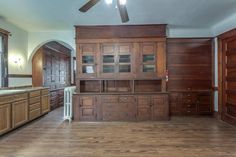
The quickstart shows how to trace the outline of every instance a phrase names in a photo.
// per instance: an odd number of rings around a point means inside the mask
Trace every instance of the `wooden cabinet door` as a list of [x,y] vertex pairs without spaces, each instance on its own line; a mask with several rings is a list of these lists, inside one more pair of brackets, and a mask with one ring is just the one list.
[[137,96],[137,120],[151,120],[151,96]]
[[79,99],[79,119],[83,121],[83,120],[88,121],[93,121],[97,119],[96,105],[97,101],[97,97],[95,96],[81,96]]
[[44,114],[50,111],[50,96],[49,95],[45,95],[41,97],[41,104],[42,114]]
[[152,105],[153,103],[152,110],[152,119],[155,120],[169,120],[169,108],[168,97],[167,95],[164,95],[160,96],[153,96],[152,99]]
[[5,105],[0,105],[0,135],[10,130],[11,128],[11,104],[3,104]]
[[101,48],[100,63],[100,78],[116,78],[117,76],[118,69],[117,68],[117,52],[116,54],[117,48],[115,43],[104,43],[102,44],[100,50]]
[[132,43],[119,43],[121,44],[117,44],[117,64],[118,74],[118,78],[125,79],[131,79],[135,77],[135,58],[134,47]]
[[27,122],[28,120],[28,101],[26,100],[22,101],[20,101],[18,102],[12,103],[12,127],[14,128],[23,124]]
[[197,103],[198,113],[201,114],[212,114],[213,111],[212,110],[213,106],[212,108],[212,98],[211,93],[200,93],[202,94],[198,94],[198,98]]
[[158,69],[157,64],[158,60],[157,55],[157,43],[155,42],[144,42],[146,43],[141,43],[139,46],[139,56],[137,62],[138,60],[137,69],[139,78],[157,78],[157,73]]
[[97,76],[98,69],[97,64],[97,58],[98,48],[98,44],[81,44],[80,43],[78,51],[80,52],[76,54],[80,56],[77,56],[78,60],[79,59],[77,67],[77,73],[80,75],[77,75],[81,78],[96,78]]

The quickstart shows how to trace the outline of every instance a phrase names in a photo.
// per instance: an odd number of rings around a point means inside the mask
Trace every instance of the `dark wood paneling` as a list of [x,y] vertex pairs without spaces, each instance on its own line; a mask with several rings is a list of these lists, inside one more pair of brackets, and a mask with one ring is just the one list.
[[219,50],[218,55],[219,61],[218,66],[219,64],[219,105],[220,109],[219,111],[221,114],[223,120],[232,124],[236,125],[236,73],[236,43],[236,29],[233,30],[225,33],[219,36]]
[[[214,70],[213,61],[214,57],[213,52],[213,40],[210,38],[201,38],[191,39],[184,38],[182,39],[167,39],[167,67],[168,71],[169,79],[167,86],[170,93],[170,99],[171,115],[184,115],[207,114],[213,114],[213,98],[211,92],[214,86],[214,77],[213,68]],[[205,92],[207,92],[207,96],[205,96]],[[194,91],[194,94],[190,94]],[[190,96],[186,97],[186,94]]]
[[51,98],[50,105],[51,103],[51,108],[54,109],[58,107],[63,105],[63,98],[64,94],[63,91],[64,87],[72,85],[71,84],[71,54],[69,49],[62,45],[56,42],[49,42],[38,49],[38,50],[33,57],[32,62],[32,74],[33,86],[36,87],[40,86],[49,87],[51,92],[50,91]]
[[136,38],[155,37],[166,37],[166,25],[127,25],[123,26],[119,25],[121,26],[75,26],[76,28],[76,35],[78,39],[99,39],[118,38]]

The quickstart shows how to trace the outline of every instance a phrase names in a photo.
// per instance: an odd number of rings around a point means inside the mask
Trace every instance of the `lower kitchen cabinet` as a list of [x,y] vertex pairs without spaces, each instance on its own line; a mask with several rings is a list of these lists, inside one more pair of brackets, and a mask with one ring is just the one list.
[[97,95],[93,96],[89,95],[74,95],[74,120],[81,121],[131,121],[154,120],[169,120],[169,113],[168,94],[160,94],[158,95]]
[[28,120],[28,101],[26,100],[21,101],[12,103],[12,127],[14,127],[12,128],[17,127],[27,122]]
[[35,90],[34,87],[32,90],[28,89],[20,93],[15,93],[10,91],[8,95],[0,95],[0,135],[2,135],[12,130],[25,124],[30,121],[39,117],[49,112],[50,110],[50,101],[49,90],[45,88],[40,88]]
[[4,105],[0,105],[0,135],[10,130],[11,128],[11,104],[2,104]]
[[50,96],[48,95],[42,95],[41,98],[41,113],[44,114],[49,112],[50,110]]
[[209,91],[203,92],[197,91],[199,92],[180,92],[170,93],[170,107],[171,115],[177,116],[182,115],[212,115],[213,113],[213,112],[212,93]]
[[79,111],[78,116],[79,114],[79,119],[83,121],[93,121],[97,119],[97,114],[96,110],[97,106],[96,108],[97,97],[95,96],[83,96],[79,98]]

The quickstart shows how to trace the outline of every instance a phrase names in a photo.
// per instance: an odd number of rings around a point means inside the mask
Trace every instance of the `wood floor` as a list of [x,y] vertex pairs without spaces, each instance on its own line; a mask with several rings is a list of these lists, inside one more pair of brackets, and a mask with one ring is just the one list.
[[62,121],[62,109],[57,109],[43,118],[32,123],[5,136],[0,139],[0,157],[236,157],[236,128],[212,118],[174,118],[169,122],[151,122],[129,123],[79,123],[75,122],[71,124]]

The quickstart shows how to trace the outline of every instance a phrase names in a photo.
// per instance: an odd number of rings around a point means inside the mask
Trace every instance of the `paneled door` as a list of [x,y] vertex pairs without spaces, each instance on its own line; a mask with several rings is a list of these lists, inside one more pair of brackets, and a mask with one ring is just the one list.
[[12,126],[13,128],[21,125],[27,122],[28,120],[28,101],[26,100],[22,101],[12,103]]
[[223,64],[222,73],[222,83],[223,81],[222,88],[222,98],[223,102],[222,111],[222,116],[223,120],[224,120],[231,123],[236,124],[236,37],[232,37],[234,38],[229,38],[222,41],[222,66]]
[[137,119],[140,120],[151,120],[151,104],[152,106],[151,100],[151,96],[145,95],[143,96],[137,96]]
[[10,130],[11,128],[11,104],[3,104],[5,105],[0,105],[0,135]]
[[88,121],[93,121],[97,119],[97,115],[96,108],[97,97],[95,96],[81,96],[79,102],[80,111],[79,115],[79,119],[83,121],[83,120]]

